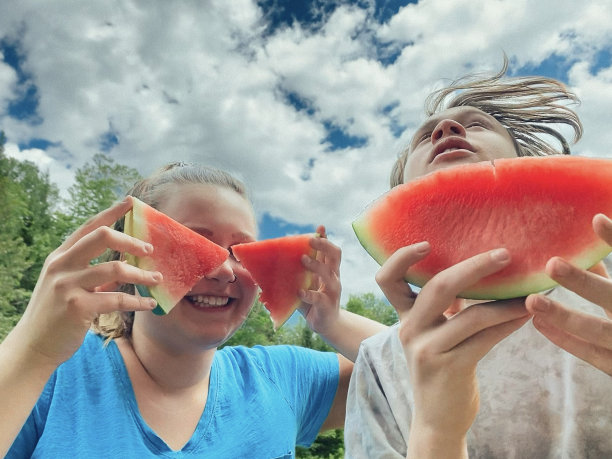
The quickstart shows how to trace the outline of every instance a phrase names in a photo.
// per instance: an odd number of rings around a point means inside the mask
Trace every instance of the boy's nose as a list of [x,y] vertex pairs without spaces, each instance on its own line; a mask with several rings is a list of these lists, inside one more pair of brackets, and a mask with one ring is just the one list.
[[442,138],[450,136],[458,136],[465,137],[465,129],[462,124],[454,120],[450,119],[442,119],[436,126],[432,134],[432,142],[436,142]]

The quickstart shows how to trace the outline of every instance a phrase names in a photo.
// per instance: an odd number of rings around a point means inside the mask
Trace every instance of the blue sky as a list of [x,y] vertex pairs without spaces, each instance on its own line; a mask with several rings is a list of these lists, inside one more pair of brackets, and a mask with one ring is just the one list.
[[578,109],[586,130],[574,153],[606,157],[612,138],[607,122],[612,96],[612,33],[607,20],[612,16],[612,4],[595,0],[491,0],[353,1],[211,0],[204,9],[200,3],[133,0],[112,3],[100,0],[79,4],[66,0],[5,0],[0,6],[0,129],[6,133],[6,154],[36,162],[64,192],[72,184],[74,172],[100,151],[146,175],[171,160],[202,161],[230,170],[247,182],[258,214],[261,238],[313,231],[317,224],[325,224],[331,239],[343,248],[342,276],[344,300],[350,293],[378,292],[373,276],[378,266],[363,252],[349,224],[367,204],[387,189],[387,177],[392,163],[422,119],[422,101],[430,90],[469,71],[497,71],[504,52],[510,57],[512,75],[541,74],[558,78],[570,85],[583,100]]

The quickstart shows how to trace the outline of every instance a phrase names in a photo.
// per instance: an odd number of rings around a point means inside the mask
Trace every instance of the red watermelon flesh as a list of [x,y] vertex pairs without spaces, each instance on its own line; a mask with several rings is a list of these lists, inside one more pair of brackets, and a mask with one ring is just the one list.
[[511,252],[512,263],[501,271],[485,278],[459,295],[474,299],[500,299],[524,296],[553,287],[555,283],[544,272],[545,264],[552,256],[560,256],[585,269],[591,267],[611,252],[612,248],[597,237],[592,228],[592,219],[598,212],[612,216],[612,160],[566,156],[512,158],[446,168],[394,188],[372,203],[352,225],[362,245],[378,263],[382,264],[393,252],[404,246],[422,241],[430,242],[431,252],[427,257],[409,269],[405,278],[411,284],[422,286],[437,273],[471,256],[493,248],[505,247]]
[[191,289],[201,278],[221,265],[229,257],[229,252],[211,241],[136,198],[133,198],[133,208],[125,215],[125,233],[152,244],[154,249],[150,256],[138,257],[126,253],[126,260],[133,265],[149,271],[160,271],[164,277],[162,283],[152,287],[136,286],[141,295],[152,296],[159,303],[154,313],[161,314],[168,313]]
[[232,245],[232,251],[235,256],[249,272],[261,289],[260,300],[268,310],[276,330],[286,322],[300,304],[301,300],[298,295],[299,289],[308,289],[311,282],[311,273],[303,267],[301,260],[302,256],[306,254],[314,257],[316,251],[310,247],[309,241],[315,234],[289,236],[253,242]]

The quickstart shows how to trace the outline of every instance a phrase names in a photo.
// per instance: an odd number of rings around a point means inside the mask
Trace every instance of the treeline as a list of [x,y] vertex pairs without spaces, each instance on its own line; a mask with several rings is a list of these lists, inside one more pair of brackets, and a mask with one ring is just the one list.
[[[111,157],[101,154],[95,155],[91,161],[75,172],[75,184],[68,189],[68,199],[61,198],[57,185],[50,182],[48,173],[39,169],[34,163],[7,157],[4,153],[5,136],[0,132],[0,342],[23,315],[45,259],[63,240],[87,219],[123,197],[127,191],[140,176],[137,170],[116,163]],[[320,350],[332,350],[321,338],[310,330],[302,318],[291,326],[286,325],[274,333],[267,311],[258,302],[253,308],[246,322],[226,345],[293,344]],[[351,296],[344,307],[351,311],[374,319],[386,324],[393,324],[398,319],[394,309],[373,294],[366,294],[358,296]],[[342,429],[320,434],[312,448],[298,448],[298,457],[312,459],[343,458],[343,444]]]

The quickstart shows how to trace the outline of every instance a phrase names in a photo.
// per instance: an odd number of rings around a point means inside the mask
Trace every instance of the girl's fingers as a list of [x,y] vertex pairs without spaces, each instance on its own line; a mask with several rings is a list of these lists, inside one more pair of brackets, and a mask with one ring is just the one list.
[[[311,305],[315,304],[326,305],[330,305],[330,293],[326,291],[325,292],[314,290],[300,290],[298,295],[303,302]],[[338,295],[333,297],[339,297],[339,293]]]
[[313,237],[310,241],[310,246],[317,251],[315,260],[327,266],[337,275],[339,275],[339,270],[341,259],[341,249],[326,238],[322,237]]
[[100,226],[111,226],[132,208],[132,198],[129,196],[122,201],[99,213],[87,221],[67,238],[64,242],[61,247],[67,249],[71,247],[86,235],[90,233]]
[[416,296],[404,279],[405,274],[410,267],[425,257],[430,252],[430,246],[426,241],[401,248],[391,255],[376,274],[376,280],[382,291],[391,304],[393,305],[401,319],[412,307]]
[[112,261],[88,267],[83,273],[78,281],[79,284],[83,289],[91,291],[103,291],[97,287],[104,285],[121,284],[141,284],[149,286],[157,285],[163,280],[162,274],[156,271],[154,272],[141,269],[120,261]]
[[580,269],[576,267],[559,257],[554,257],[547,262],[546,269],[546,273],[554,280],[566,288],[574,292],[593,303],[599,305],[609,312],[612,312],[612,280],[596,273]]
[[137,295],[133,295],[121,292],[97,292],[89,295],[87,298],[90,303],[88,306],[98,314],[110,313],[116,311],[146,311],[154,309],[158,303],[152,297],[144,297]]
[[[528,296],[526,303],[528,310],[534,314],[534,324],[539,324],[542,330],[546,324],[551,328],[562,330],[566,333],[570,334],[588,343],[594,343],[598,346],[612,350],[612,322],[606,318],[589,315],[583,312],[566,308],[559,303],[543,295],[536,295]],[[564,343],[554,343],[567,350]]]
[[153,246],[150,244],[133,237],[112,229],[106,226],[101,226],[86,235],[81,239],[75,243],[70,251],[65,253],[64,256],[69,257],[70,264],[75,267],[79,267],[89,263],[89,261],[101,255],[108,249],[117,251],[130,253],[136,256],[143,256],[150,255],[153,251]]
[[[450,267],[434,276],[422,289],[411,315],[411,319],[416,327],[428,328],[439,321],[445,311],[452,303],[460,292],[473,285],[481,279],[502,269],[510,263],[510,253],[505,249],[495,249],[472,257]],[[417,307],[423,303],[423,307]]]
[[326,229],[324,225],[318,225],[316,231],[320,238],[325,238],[327,237],[326,233]]

